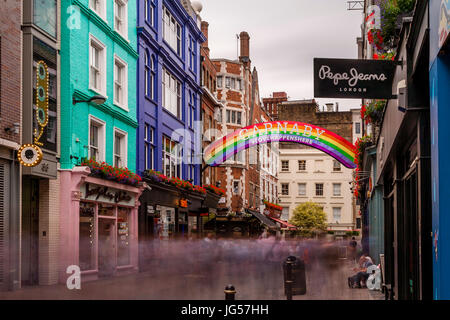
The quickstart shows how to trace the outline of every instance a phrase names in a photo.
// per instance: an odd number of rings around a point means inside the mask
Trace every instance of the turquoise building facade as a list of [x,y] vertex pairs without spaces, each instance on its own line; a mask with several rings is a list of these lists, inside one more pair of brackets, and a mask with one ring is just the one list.
[[[104,161],[113,166],[126,167],[133,172],[136,168],[136,129],[138,125],[137,118],[136,98],[137,46],[136,20],[137,16],[137,7],[136,0],[70,0],[62,2],[61,11],[61,157],[61,169],[71,169],[85,159],[94,159],[99,162]],[[86,102],[78,102],[74,105],[74,100],[85,101],[99,94],[107,99],[104,103]]]

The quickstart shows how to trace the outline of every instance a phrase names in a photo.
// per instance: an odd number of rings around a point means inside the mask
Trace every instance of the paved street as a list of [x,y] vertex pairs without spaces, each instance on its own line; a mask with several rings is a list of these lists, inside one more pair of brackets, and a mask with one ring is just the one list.
[[[64,285],[27,287],[14,292],[0,292],[0,299],[116,299],[183,300],[224,300],[223,289],[228,284],[233,284],[237,289],[236,300],[282,300],[286,299],[283,293],[283,283],[281,266],[276,273],[276,268],[261,268],[259,264],[247,265],[242,269],[236,264],[220,263],[214,266],[209,273],[191,271],[187,270],[176,272],[171,268],[169,273],[163,271],[147,272],[83,283],[81,290],[68,290]],[[351,268],[354,266],[343,260],[335,271],[325,272],[323,277],[318,277],[322,272],[320,267],[310,268],[307,272],[307,294],[303,296],[295,296],[293,300],[384,300],[384,295],[379,292],[372,292],[367,289],[350,289],[347,285],[347,277],[352,274]]]

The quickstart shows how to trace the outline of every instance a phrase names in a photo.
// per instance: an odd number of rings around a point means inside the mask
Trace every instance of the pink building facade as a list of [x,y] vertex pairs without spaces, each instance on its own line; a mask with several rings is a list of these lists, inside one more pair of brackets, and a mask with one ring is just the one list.
[[138,216],[139,199],[144,187],[135,187],[89,176],[91,170],[87,167],[76,167],[71,170],[61,170],[61,200],[59,257],[60,255],[59,278],[59,283],[65,283],[70,275],[66,273],[68,267],[73,265],[81,267],[81,281],[96,280],[98,278],[138,272]]

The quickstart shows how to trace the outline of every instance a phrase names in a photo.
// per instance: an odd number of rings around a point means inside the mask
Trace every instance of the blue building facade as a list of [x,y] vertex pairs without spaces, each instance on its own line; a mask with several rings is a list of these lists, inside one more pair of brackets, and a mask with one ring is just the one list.
[[141,173],[147,169],[158,171],[169,177],[177,177],[184,180],[190,181],[194,184],[200,184],[200,165],[194,164],[193,158],[201,153],[201,149],[196,151],[196,146],[201,146],[194,141],[200,141],[201,133],[201,127],[195,128],[201,116],[200,105],[202,91],[200,85],[200,46],[205,39],[199,27],[195,18],[191,16],[179,0],[139,0],[138,7],[137,30],[138,34],[138,51],[139,55],[137,83],[138,105],[137,160],[137,172]]
[[450,117],[450,93],[449,89],[450,77],[450,39],[449,35],[450,29],[450,2],[446,0],[430,0],[429,4],[430,20],[430,89],[431,145],[432,167],[432,219],[433,253],[433,298],[437,300],[445,300],[450,299],[450,275],[447,270],[450,262],[450,249],[448,245],[450,241],[450,200],[449,196],[450,186],[448,182],[450,178],[450,168],[447,163],[450,156],[449,142],[450,130],[448,124]]

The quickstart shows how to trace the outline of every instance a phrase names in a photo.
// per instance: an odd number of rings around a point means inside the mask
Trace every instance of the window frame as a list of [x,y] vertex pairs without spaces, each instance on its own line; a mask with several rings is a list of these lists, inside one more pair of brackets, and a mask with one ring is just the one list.
[[[128,0],[114,0],[113,4],[113,14],[114,20],[113,24],[114,26],[114,30],[119,34],[127,41],[128,41]],[[122,6],[123,10],[124,17],[122,18],[122,22],[123,30],[119,30],[117,27],[116,21],[117,15],[116,15],[118,10],[116,10],[118,5]]]
[[[333,195],[334,197],[338,197],[342,196],[342,184],[340,183],[335,183],[331,184],[333,185]],[[335,186],[338,186],[339,187],[338,191],[339,191],[337,195],[336,192]]]
[[[114,77],[113,99],[113,103],[117,106],[125,110],[125,111],[129,111],[128,106],[128,65],[125,61],[115,54],[114,57],[114,73],[113,77]],[[124,73],[120,76],[122,77],[123,84],[120,84],[122,88],[122,97],[123,101],[122,102],[116,99],[116,86],[117,82],[116,75],[116,64],[122,65],[121,66],[121,73]]]
[[[105,0],[89,0],[89,9],[90,9],[94,12],[101,18],[105,21],[106,21],[107,17],[106,18],[107,8],[107,1]],[[96,10],[92,5],[92,1],[100,3],[100,10]]]
[[[315,183],[315,196],[318,197],[323,197],[324,195],[324,183]],[[321,190],[321,194],[318,194],[318,192],[320,189],[320,187],[318,190],[318,186],[321,186]]]
[[93,125],[99,128],[98,133],[98,143],[97,150],[99,157],[99,158],[94,159],[98,162],[102,162],[107,160],[105,159],[106,153],[106,122],[102,120],[91,115],[89,115],[88,130],[88,157],[89,159],[93,159],[92,155],[91,154],[91,124],[95,124]]
[[[127,166],[128,161],[127,157],[128,153],[128,132],[125,131],[116,127],[114,127],[113,132],[113,163],[115,167],[116,165],[116,156],[118,156],[123,164],[120,168],[126,168]],[[121,142],[120,150],[120,154],[116,154],[116,135],[120,136],[120,144]]]
[[281,195],[284,196],[288,196],[289,194],[289,183],[281,183]]
[[[307,194],[307,188],[306,190],[307,184],[305,183],[297,183],[298,187],[298,196],[306,196]],[[304,186],[303,193],[300,192],[301,190],[300,186]]]
[[[289,162],[291,161],[287,160],[281,160],[281,172],[289,172]],[[282,165],[286,164],[287,162],[287,168],[284,166]]]
[[[105,44],[104,44],[91,34],[89,36],[89,89],[93,91],[106,97],[107,85],[106,79],[107,75],[107,62],[106,64],[107,56],[107,48]],[[92,77],[91,70],[92,66],[98,72],[99,76],[99,84],[100,88],[92,87]],[[99,53],[98,61],[99,59],[99,66],[93,66],[93,62],[93,58],[92,51],[93,47],[97,49]]]
[[144,127],[144,160],[145,164],[144,166],[145,170],[154,170],[155,168],[155,153],[156,147],[154,143],[155,143],[155,128],[150,125],[151,124],[146,123]]
[[306,160],[298,160],[298,171],[306,171]]
[[[162,33],[163,39],[176,54],[180,57],[182,56],[182,29],[181,25],[172,13],[163,5],[162,11],[163,13],[162,21],[163,31]],[[166,20],[168,16],[168,22]]]
[[[162,104],[163,108],[176,117],[177,119],[181,120],[183,119],[182,100],[182,93],[181,82],[170,72],[165,68],[163,68],[162,91]],[[176,103],[175,110],[172,105],[167,106],[167,99],[168,97],[171,105],[174,95],[176,98]],[[166,90],[167,80],[169,80],[168,88],[169,92],[167,94]],[[173,91],[171,85],[173,81],[175,87]],[[169,94],[169,97],[166,95]],[[168,79],[165,78],[168,77]],[[178,91],[179,88],[179,93]]]

